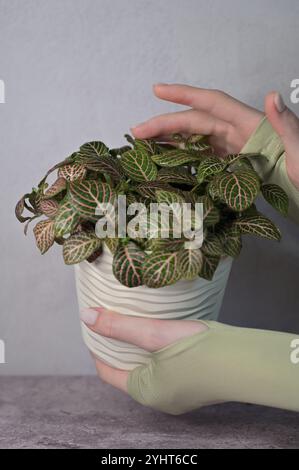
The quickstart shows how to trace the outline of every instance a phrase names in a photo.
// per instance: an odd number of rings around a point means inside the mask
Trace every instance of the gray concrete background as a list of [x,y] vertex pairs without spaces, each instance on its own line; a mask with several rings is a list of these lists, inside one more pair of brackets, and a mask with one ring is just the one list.
[[181,416],[171,416],[143,407],[121,392],[101,382],[95,377],[2,377],[0,391],[0,449],[143,449],[217,449],[221,448],[246,449],[299,449],[299,429],[298,414],[282,410],[245,404],[234,404],[230,403],[206,407]]
[[[154,82],[181,82],[203,87],[220,88],[257,107],[262,108],[264,94],[273,89],[280,90],[289,106],[290,81],[298,76],[299,3],[295,0],[274,1],[268,0],[213,0],[166,0],[162,1],[128,0],[0,0],[0,77],[6,84],[6,103],[0,106],[1,171],[1,255],[0,286],[1,294],[0,337],[6,341],[6,365],[0,365],[0,374],[93,374],[93,365],[81,341],[72,268],[64,266],[58,246],[42,258],[34,245],[32,235],[25,238],[13,212],[16,199],[33,186],[49,166],[67,156],[81,144],[89,140],[102,139],[111,145],[119,145],[130,126],[155,114],[177,109],[168,103],[159,102],[152,96],[151,87]],[[299,332],[298,276],[299,272],[298,227],[274,215],[283,232],[283,242],[279,244],[253,239],[247,240],[242,254],[234,266],[222,309],[221,320],[237,324]],[[299,104],[290,107],[299,112]],[[265,213],[274,214],[268,208]]]

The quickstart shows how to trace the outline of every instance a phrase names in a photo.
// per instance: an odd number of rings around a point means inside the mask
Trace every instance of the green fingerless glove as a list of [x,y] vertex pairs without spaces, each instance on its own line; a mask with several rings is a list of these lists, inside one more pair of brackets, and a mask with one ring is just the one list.
[[128,379],[128,392],[134,399],[142,404],[170,414],[180,414],[203,406],[226,401],[234,401],[259,404],[299,411],[299,363],[291,362],[292,342],[296,338],[294,334],[234,327],[211,321],[206,321],[207,330],[188,337],[153,353],[149,364],[138,367],[130,372]]
[[[251,157],[251,161],[255,169],[261,177],[266,183],[271,183],[280,185],[288,195],[289,199],[289,217],[294,221],[299,223],[299,192],[290,180],[287,173],[285,162],[285,154],[282,141],[269,122],[266,117],[264,117],[256,130],[249,139],[241,151],[241,153],[252,153],[257,152],[262,154],[268,158],[256,157]],[[298,159],[299,157],[299,148],[298,150]]]

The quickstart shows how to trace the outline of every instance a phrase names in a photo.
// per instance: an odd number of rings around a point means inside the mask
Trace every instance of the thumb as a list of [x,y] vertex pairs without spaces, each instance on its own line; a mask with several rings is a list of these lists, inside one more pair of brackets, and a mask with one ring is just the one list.
[[281,96],[278,92],[270,92],[265,99],[265,113],[269,122],[280,137],[283,143],[286,153],[286,166],[289,177],[296,187],[299,189],[299,120],[295,114],[286,106]]

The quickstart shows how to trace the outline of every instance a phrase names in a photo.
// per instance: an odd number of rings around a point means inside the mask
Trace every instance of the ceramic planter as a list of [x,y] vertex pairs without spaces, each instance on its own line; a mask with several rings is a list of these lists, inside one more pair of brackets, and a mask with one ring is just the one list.
[[[199,277],[191,281],[179,281],[173,285],[157,289],[153,289],[143,286],[132,288],[128,288],[119,283],[112,273],[112,256],[109,249],[105,248],[102,254],[94,263],[83,262],[75,266],[77,292],[79,308],[95,306],[102,306],[126,315],[133,315],[139,317],[152,317],[162,319],[217,319],[232,263],[232,259],[228,257],[221,261],[216,271],[212,281],[207,281]],[[148,361],[149,353],[135,346],[119,341],[104,337],[91,331],[85,324],[81,322],[84,341],[89,349],[102,360],[115,367],[123,369],[130,370]]]

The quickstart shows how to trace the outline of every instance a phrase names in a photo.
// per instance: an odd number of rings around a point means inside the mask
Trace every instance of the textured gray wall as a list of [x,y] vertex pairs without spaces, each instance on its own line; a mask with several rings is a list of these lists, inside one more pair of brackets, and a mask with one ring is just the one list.
[[[262,107],[264,94],[273,89],[280,90],[289,104],[290,81],[298,76],[299,4],[297,0],[272,1],[268,0],[213,0],[163,0],[0,0],[0,77],[6,83],[6,104],[0,104],[1,174],[1,259],[0,284],[1,294],[0,337],[6,341],[7,365],[0,365],[0,374],[70,374],[93,373],[93,365],[81,341],[72,268],[64,266],[58,246],[42,258],[35,247],[31,233],[26,240],[13,214],[15,199],[34,184],[49,166],[65,157],[86,140],[102,139],[113,145],[119,145],[130,126],[155,114],[176,109],[168,103],[162,103],[152,97],[151,86],[153,82],[177,82],[222,89],[255,106]],[[224,302],[221,319],[230,323],[293,331],[299,331],[298,276],[299,272],[298,227],[275,215],[284,234],[283,242],[279,244],[248,238],[240,259],[235,263]]]

